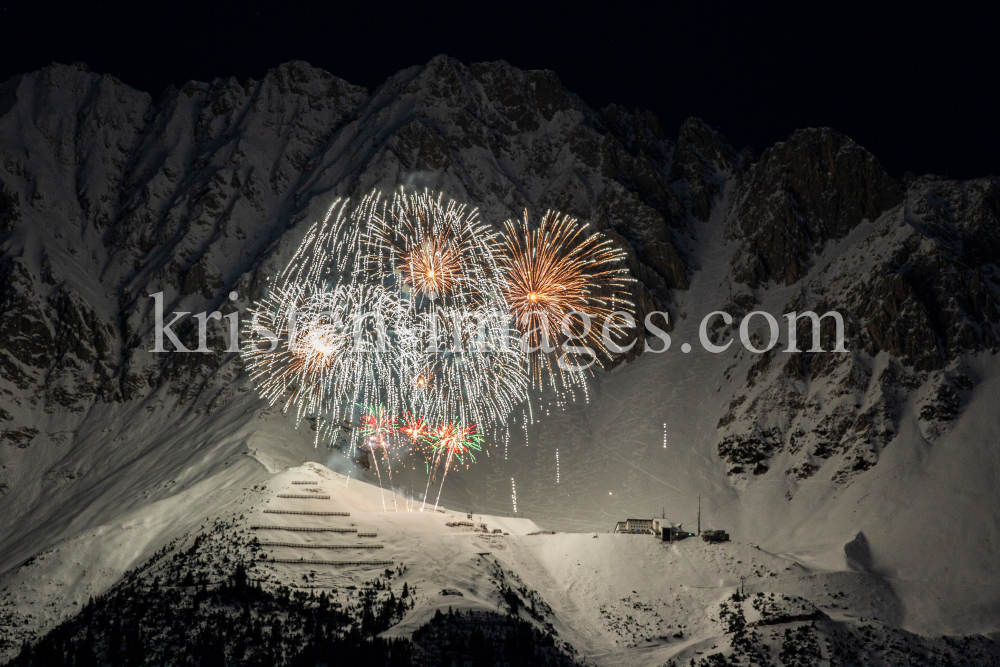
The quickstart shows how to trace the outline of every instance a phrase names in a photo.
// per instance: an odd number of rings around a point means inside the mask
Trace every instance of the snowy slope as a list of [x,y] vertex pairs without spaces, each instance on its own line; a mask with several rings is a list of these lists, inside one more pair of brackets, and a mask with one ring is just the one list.
[[[184,551],[191,538],[222,522],[233,533],[258,540],[255,577],[271,588],[281,586],[328,593],[333,603],[348,605],[357,590],[365,590],[382,570],[394,571],[397,591],[405,582],[414,606],[384,636],[408,637],[441,610],[508,612],[505,589],[514,590],[524,609],[519,614],[554,632],[559,647],[592,664],[660,665],[738,646],[725,618],[739,589],[746,597],[735,604],[759,635],[753,645],[776,655],[788,642],[781,633],[810,624],[827,657],[835,647],[850,651],[850,637],[872,631],[897,641],[899,650],[926,654],[926,640],[894,630],[905,611],[890,585],[873,573],[822,569],[745,543],[708,544],[696,538],[668,545],[649,536],[599,533],[555,533],[541,530],[527,519],[420,509],[420,503],[397,492],[400,511],[394,511],[391,491],[332,471],[312,462],[267,475],[264,483],[194,493],[153,507],[128,522],[67,541],[4,576],[0,611],[5,617],[7,638],[25,639],[30,628],[44,630],[66,613],[60,605],[81,606],[98,587],[84,584],[88,568],[108,568],[108,554],[95,555],[98,539],[121,560],[113,566],[135,565],[134,555],[148,546],[129,534],[169,534],[182,540],[168,544],[166,556]],[[143,577],[161,576],[169,583],[169,557],[145,566]],[[994,660],[1000,658],[998,645],[973,639]]]

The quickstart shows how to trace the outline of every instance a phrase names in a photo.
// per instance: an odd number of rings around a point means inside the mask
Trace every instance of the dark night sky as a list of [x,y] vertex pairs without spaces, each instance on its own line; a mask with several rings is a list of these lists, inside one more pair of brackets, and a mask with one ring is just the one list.
[[651,3],[647,6],[624,2],[529,9],[501,1],[471,3],[459,10],[417,1],[396,6],[363,0],[299,4],[266,2],[181,4],[171,3],[64,3],[72,8],[0,0],[0,80],[53,62],[85,61],[93,70],[113,74],[131,86],[159,95],[166,86],[227,76],[260,78],[270,66],[293,59],[305,60],[351,82],[373,88],[395,72],[444,52],[466,62],[502,59],[525,69],[546,68],[557,72],[567,87],[596,109],[612,102],[652,110],[672,135],[685,116],[698,115],[721,130],[737,149],[746,144],[758,152],[800,127],[828,125],[846,133],[875,153],[895,177],[907,170],[976,178],[998,170],[1000,161],[1000,10],[909,2],[893,10],[872,2],[852,6],[806,2],[763,10],[746,3]]

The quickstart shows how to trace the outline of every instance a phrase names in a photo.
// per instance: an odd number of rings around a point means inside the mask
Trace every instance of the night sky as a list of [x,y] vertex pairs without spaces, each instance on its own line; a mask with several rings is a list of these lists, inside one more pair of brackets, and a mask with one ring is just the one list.
[[876,154],[894,177],[909,171],[967,178],[984,176],[1000,169],[1000,9],[979,10],[970,5],[907,3],[894,11],[871,2],[852,6],[806,2],[763,10],[748,3],[652,3],[645,7],[625,2],[529,9],[507,2],[479,2],[451,10],[440,4],[413,2],[396,6],[361,0],[303,4],[260,2],[184,5],[176,3],[65,3],[71,7],[0,0],[0,79],[37,69],[50,62],[85,62],[95,71],[110,73],[159,99],[166,86],[218,77],[261,78],[267,69],[287,60],[302,59],[356,84],[374,88],[398,70],[446,53],[466,63],[502,59],[524,69],[546,68],[556,71],[566,86],[596,110],[609,103],[652,110],[672,135],[685,117],[695,114],[719,129],[737,149],[747,144],[758,153],[800,127],[829,125],[849,135]]

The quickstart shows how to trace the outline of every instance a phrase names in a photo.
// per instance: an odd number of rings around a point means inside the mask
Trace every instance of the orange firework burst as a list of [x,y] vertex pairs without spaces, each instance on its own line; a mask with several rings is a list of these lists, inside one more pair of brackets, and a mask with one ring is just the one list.
[[292,329],[289,335],[288,350],[293,359],[289,367],[288,373],[318,374],[330,368],[335,356],[341,348],[349,342],[343,331],[343,326],[338,326],[327,313],[323,313],[313,321]]
[[496,246],[496,234],[478,218],[478,211],[451,200],[445,201],[443,195],[432,196],[429,191],[408,195],[400,191],[389,201],[378,193],[370,194],[359,209],[370,225],[364,241],[369,245],[369,269],[386,278],[393,276],[404,292],[449,305],[466,306],[479,301],[479,289],[482,284],[492,284],[497,273],[493,258]]
[[[533,384],[541,384],[542,368],[548,371],[555,388],[556,379],[549,354],[573,338],[573,344],[590,348],[596,353],[588,361],[609,353],[601,335],[605,321],[616,338],[624,336],[621,320],[613,316],[616,311],[635,312],[627,286],[633,280],[624,266],[625,253],[599,232],[587,234],[586,227],[570,216],[549,210],[536,231],[529,228],[527,210],[523,220],[506,222],[506,236],[499,262],[505,274],[504,294],[524,344],[530,348],[529,362]],[[565,364],[560,362],[558,375],[566,386]],[[579,381],[578,373],[571,370],[569,384]]]
[[400,271],[404,285],[418,294],[434,298],[451,293],[455,285],[461,278],[462,267],[456,240],[450,229],[445,234],[436,236],[428,233],[421,245],[401,251],[396,269]]

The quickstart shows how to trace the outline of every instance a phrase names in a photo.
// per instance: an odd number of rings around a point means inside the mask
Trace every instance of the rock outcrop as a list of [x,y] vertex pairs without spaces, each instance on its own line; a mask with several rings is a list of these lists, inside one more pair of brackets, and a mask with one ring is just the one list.
[[758,161],[738,177],[729,214],[730,234],[740,245],[734,260],[734,279],[757,287],[770,280],[783,284],[791,284],[805,277],[810,265],[810,255],[821,251],[827,241],[841,239],[864,219],[872,220],[901,201],[900,188],[882,168],[876,158],[847,137],[827,128],[797,130],[786,141],[766,150]]

